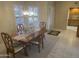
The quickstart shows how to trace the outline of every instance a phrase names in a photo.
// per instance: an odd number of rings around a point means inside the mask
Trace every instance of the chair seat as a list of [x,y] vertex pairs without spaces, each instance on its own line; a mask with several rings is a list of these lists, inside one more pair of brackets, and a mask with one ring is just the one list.
[[13,44],[15,52],[14,50],[14,52],[17,53],[18,52],[24,48],[22,44],[21,46],[21,44],[17,42],[18,43],[15,43]]
[[35,41],[31,41],[31,43],[35,44],[39,44],[39,42]]

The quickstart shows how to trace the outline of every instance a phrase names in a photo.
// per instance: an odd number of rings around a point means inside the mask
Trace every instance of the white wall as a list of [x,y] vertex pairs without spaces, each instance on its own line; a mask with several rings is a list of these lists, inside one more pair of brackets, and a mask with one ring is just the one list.
[[55,2],[48,2],[47,13],[47,18],[48,16],[47,23],[47,27],[48,31],[54,30],[54,26],[55,14]]

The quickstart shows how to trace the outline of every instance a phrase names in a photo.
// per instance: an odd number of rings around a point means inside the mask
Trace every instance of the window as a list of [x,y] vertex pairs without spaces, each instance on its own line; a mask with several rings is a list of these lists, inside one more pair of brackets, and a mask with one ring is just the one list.
[[23,16],[22,7],[20,6],[16,6],[15,4],[14,9],[16,20],[16,25],[20,24],[24,24],[24,20]]
[[36,28],[39,27],[39,12],[38,7],[28,7],[29,14],[28,18],[30,26],[32,26]]
[[39,11],[38,7],[33,7],[29,6],[28,5],[27,10],[23,11],[23,10],[22,6],[17,6],[19,5],[15,6],[14,5],[14,10],[16,18],[16,25],[21,24],[23,24],[26,29],[24,30],[28,29],[26,28],[27,26],[31,28],[35,28],[39,27]]

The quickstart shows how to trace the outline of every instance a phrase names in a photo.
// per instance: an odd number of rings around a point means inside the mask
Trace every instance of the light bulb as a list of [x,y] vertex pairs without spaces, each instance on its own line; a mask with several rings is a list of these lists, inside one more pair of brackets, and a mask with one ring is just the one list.
[[24,14],[22,15],[28,15],[30,14],[26,11],[22,13]]

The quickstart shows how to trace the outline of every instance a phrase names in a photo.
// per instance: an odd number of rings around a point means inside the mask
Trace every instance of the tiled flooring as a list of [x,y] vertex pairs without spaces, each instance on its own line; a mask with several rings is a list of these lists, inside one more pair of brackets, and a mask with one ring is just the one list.
[[69,29],[75,31],[77,31],[77,27],[75,26],[67,26],[68,31]]
[[50,58],[54,58],[52,57],[59,58],[70,58],[74,57],[72,58],[76,57],[74,58],[79,57],[79,38],[77,37],[76,36],[76,31],[74,31],[69,29],[67,30],[62,31],[62,33],[58,36],[59,38],[58,42],[57,40],[55,47],[54,45],[54,49],[53,47],[52,50],[48,56]]
[[[28,57],[23,55],[23,53],[19,52],[21,53],[17,53],[19,54],[15,57],[22,57],[26,58],[24,57],[29,58],[69,58],[67,57],[71,58],[69,57],[73,58],[71,57],[75,58],[73,57],[79,57],[79,38],[77,37],[76,36],[76,31],[74,31],[70,29],[66,30],[64,30],[58,35],[60,36],[55,36],[46,34],[46,40],[44,42],[45,48],[40,51],[42,52],[38,53],[37,48],[32,47],[34,48],[30,51],[31,50],[28,50],[29,54],[29,56]],[[5,50],[3,46],[0,50],[0,53],[4,53],[4,49]],[[0,47],[2,46],[1,44]]]

